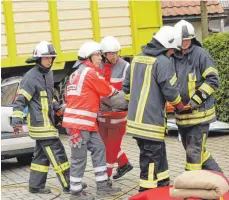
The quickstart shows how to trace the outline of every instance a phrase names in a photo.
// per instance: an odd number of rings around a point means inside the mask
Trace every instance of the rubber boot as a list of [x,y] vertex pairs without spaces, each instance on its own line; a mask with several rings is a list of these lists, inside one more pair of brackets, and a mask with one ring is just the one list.
[[70,200],[94,200],[95,198],[95,197],[82,190],[78,192],[72,192],[71,190]]
[[29,187],[29,192],[32,193],[46,194],[52,193],[50,192],[52,191],[48,188],[35,188]]
[[112,186],[111,179],[110,181],[106,180],[108,181],[97,182],[97,195],[108,195],[117,193],[121,191],[121,188],[120,187],[116,187]]
[[125,175],[125,174],[133,169],[133,166],[128,162],[127,164],[119,168],[117,168],[116,173],[115,175],[114,173],[113,179],[117,179],[120,178]]

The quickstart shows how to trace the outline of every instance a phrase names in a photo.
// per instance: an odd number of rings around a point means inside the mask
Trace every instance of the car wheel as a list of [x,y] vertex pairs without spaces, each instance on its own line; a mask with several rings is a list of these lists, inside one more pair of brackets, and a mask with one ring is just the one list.
[[32,158],[33,158],[33,154],[28,154],[26,155],[25,155],[17,157],[17,160],[19,164],[23,165],[27,165],[31,164]]

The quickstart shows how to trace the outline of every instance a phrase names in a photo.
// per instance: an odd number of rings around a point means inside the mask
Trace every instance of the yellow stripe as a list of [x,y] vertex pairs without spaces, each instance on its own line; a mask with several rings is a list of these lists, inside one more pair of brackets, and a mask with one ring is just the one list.
[[208,121],[212,120],[215,116],[215,113],[213,113],[213,114],[207,117],[205,117],[198,119],[194,119],[180,120],[176,119],[177,124],[180,125],[193,125],[202,123]]
[[201,170],[202,169],[202,165],[200,164],[198,164],[186,163],[186,165],[185,169],[192,171],[195,170]]
[[14,110],[16,111],[13,111],[13,113],[12,117],[14,118],[15,117],[23,119],[23,112],[18,110]]
[[165,127],[161,126],[151,125],[152,124],[138,123],[134,121],[128,120],[127,121],[127,125],[132,126],[136,128],[142,129],[150,131],[155,131],[164,133],[165,131]]
[[[53,165],[54,169],[56,168],[57,170],[58,166],[57,163],[50,147],[48,146],[47,148],[46,146],[46,150]],[[60,177],[61,180],[64,186],[64,187],[68,187],[68,185],[62,172],[57,172]]]
[[198,95],[194,95],[192,98],[197,102],[199,103],[197,104],[201,104],[202,102],[202,101]]
[[46,127],[51,127],[50,122],[50,118],[49,120],[48,113],[49,109],[48,102],[47,92],[45,91],[40,91],[40,98],[42,109],[42,114],[45,128]]
[[176,119],[179,120],[192,119],[199,118],[211,115],[215,113],[215,107],[212,108],[208,110],[202,111],[201,112],[197,111],[193,113],[189,114],[175,114]]
[[154,181],[154,163],[150,163],[149,165],[148,172],[148,180],[150,181]]
[[60,165],[60,166],[62,170],[63,171],[68,170],[70,167],[70,163],[68,162],[66,162]]
[[26,98],[29,102],[32,98],[32,97],[26,90],[22,89],[20,89],[18,94],[21,94],[26,97]]
[[142,123],[142,120],[145,108],[146,103],[150,88],[151,80],[151,75],[153,66],[150,64],[149,63],[146,67],[145,73],[144,75],[144,79],[141,91],[136,113],[135,121],[140,123],[141,121]]
[[195,93],[196,85],[196,74],[191,73],[189,74],[188,75],[189,80],[188,78],[189,81],[188,82],[188,90],[190,99]]
[[202,140],[202,144],[201,147],[202,145],[201,150],[201,159],[200,157],[201,166],[203,163],[204,153],[205,147],[206,137],[206,133],[204,133],[203,136]]
[[171,86],[173,86],[177,80],[176,73],[174,73],[174,75],[169,82],[170,82]]
[[130,71],[130,90],[129,99],[131,96],[131,94],[133,82],[134,71],[136,63],[133,61],[132,60]]
[[132,128],[131,129],[128,125],[126,131],[128,131],[126,132],[134,135],[137,135],[145,137],[153,138],[161,140],[164,140],[164,134],[157,133],[145,131],[137,129]]
[[57,102],[55,98],[54,97],[52,101],[53,103]]
[[31,163],[31,168],[30,166],[31,170],[32,170],[40,172],[47,173],[49,170],[49,166],[39,165],[40,164]]
[[213,73],[217,75],[218,75],[218,70],[216,68],[212,67],[209,67],[203,72],[202,77],[205,78],[206,78],[207,75],[211,73]]
[[169,178],[169,171],[167,170],[163,172],[157,174],[157,181],[163,180]]
[[211,155],[206,149],[203,155],[203,158],[202,163],[206,162],[209,158]]
[[223,196],[219,198],[221,199],[218,200],[224,200],[224,197]]
[[204,91],[209,95],[211,95],[215,90],[209,85],[205,83],[204,83],[198,88]]
[[178,97],[177,95],[177,97],[174,101],[170,102],[168,102],[172,105],[177,105],[181,100],[180,94]]
[[156,188],[157,186],[157,181],[149,181],[141,179],[140,180],[140,187],[147,188]]
[[134,62],[143,63],[141,64],[151,65],[155,63],[156,59],[156,58],[148,56],[135,56],[133,60]]
[[130,94],[126,94],[125,97],[125,99],[129,101],[130,99]]

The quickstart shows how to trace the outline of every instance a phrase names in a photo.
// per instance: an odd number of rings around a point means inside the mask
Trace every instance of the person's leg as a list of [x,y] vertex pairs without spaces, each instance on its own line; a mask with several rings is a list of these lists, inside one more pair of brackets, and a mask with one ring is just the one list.
[[117,158],[116,162],[118,163],[118,167],[115,174],[114,173],[113,179],[117,179],[120,178],[125,175],[125,174],[133,169],[133,167],[130,163],[126,155],[121,149],[121,145],[124,134],[125,136],[126,128],[126,123],[122,123],[124,124],[120,124],[120,127],[116,135],[117,137],[116,141],[117,141],[115,145],[117,146],[117,153],[116,158]]
[[166,145],[164,141],[162,144],[162,154],[161,158],[157,171],[157,175],[158,187],[168,186],[170,183],[169,175],[168,164],[166,150]]
[[42,147],[54,169],[61,184],[63,188],[64,189],[68,189],[70,185],[69,177],[69,173],[70,165],[63,145],[59,139],[49,139],[47,140],[43,140],[41,144]]
[[158,142],[149,140],[141,139],[137,139],[137,143],[139,147],[140,151],[140,185],[139,192],[142,192],[157,187],[157,170],[161,159],[162,153],[162,142]]
[[33,159],[31,163],[30,173],[29,182],[29,191],[32,193],[48,193],[52,192],[48,189],[45,189],[46,179],[47,181],[47,175],[49,168],[50,163],[49,160],[44,152],[42,148],[39,139],[38,141],[37,139],[36,144],[34,151],[34,155]]
[[97,194],[100,195],[104,195],[119,192],[121,189],[117,187],[112,187],[112,185],[108,183],[107,169],[106,164],[106,153],[105,146],[100,136],[97,132],[91,132],[91,136],[89,141],[88,142],[88,149],[91,153],[92,161],[95,174],[95,177],[97,185]]

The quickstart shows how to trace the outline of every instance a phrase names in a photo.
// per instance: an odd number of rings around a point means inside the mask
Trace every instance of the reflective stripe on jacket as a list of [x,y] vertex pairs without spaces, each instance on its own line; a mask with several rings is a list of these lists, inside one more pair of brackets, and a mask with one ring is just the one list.
[[125,80],[123,84],[123,91],[127,94],[127,98],[129,98],[129,102],[127,124],[127,132],[135,137],[154,140],[160,141],[164,141],[164,135],[166,131],[166,120],[165,104],[167,100],[173,105],[177,104],[181,101],[177,86],[176,76],[172,68],[172,64],[168,58],[163,55],[160,55],[156,57],[148,56],[141,54],[142,55],[135,56],[132,62],[131,66],[127,72]]
[[99,77],[99,74],[95,66],[88,60],[83,62],[77,62],[76,65],[78,67],[76,71],[70,75],[69,81],[67,85],[66,98],[66,103],[67,103],[65,111],[62,125],[67,128],[74,128],[79,130],[94,131],[98,131],[97,119],[97,115],[99,111],[100,96],[111,96],[116,90],[111,86],[104,80]]
[[54,86],[53,77],[53,72],[50,70],[49,72],[45,73],[39,70],[39,66],[37,63],[36,66],[26,73],[20,84],[20,89],[17,97],[13,105],[13,122],[12,126],[22,125],[23,121],[23,115],[18,115],[18,113],[23,113],[24,108],[28,105],[29,112],[27,117],[27,121],[29,130],[29,134],[31,138],[40,140],[46,139],[55,138],[59,137],[58,131],[54,126],[54,110],[57,111],[59,104],[53,100],[53,90]]
[[199,90],[203,92],[207,95],[207,99],[204,103],[199,97],[195,98],[196,101],[203,105],[197,110],[193,110],[191,113],[183,114],[175,114],[177,124],[181,126],[191,126],[199,124],[206,124],[215,121],[216,119],[214,104],[214,94],[215,90],[219,87],[219,78],[217,69],[213,60],[209,54],[202,48],[193,44],[191,48],[188,50],[184,56],[175,53],[174,64],[175,69],[178,77],[179,87],[180,92],[183,104],[185,105],[189,102],[191,97],[195,94],[196,90]]

